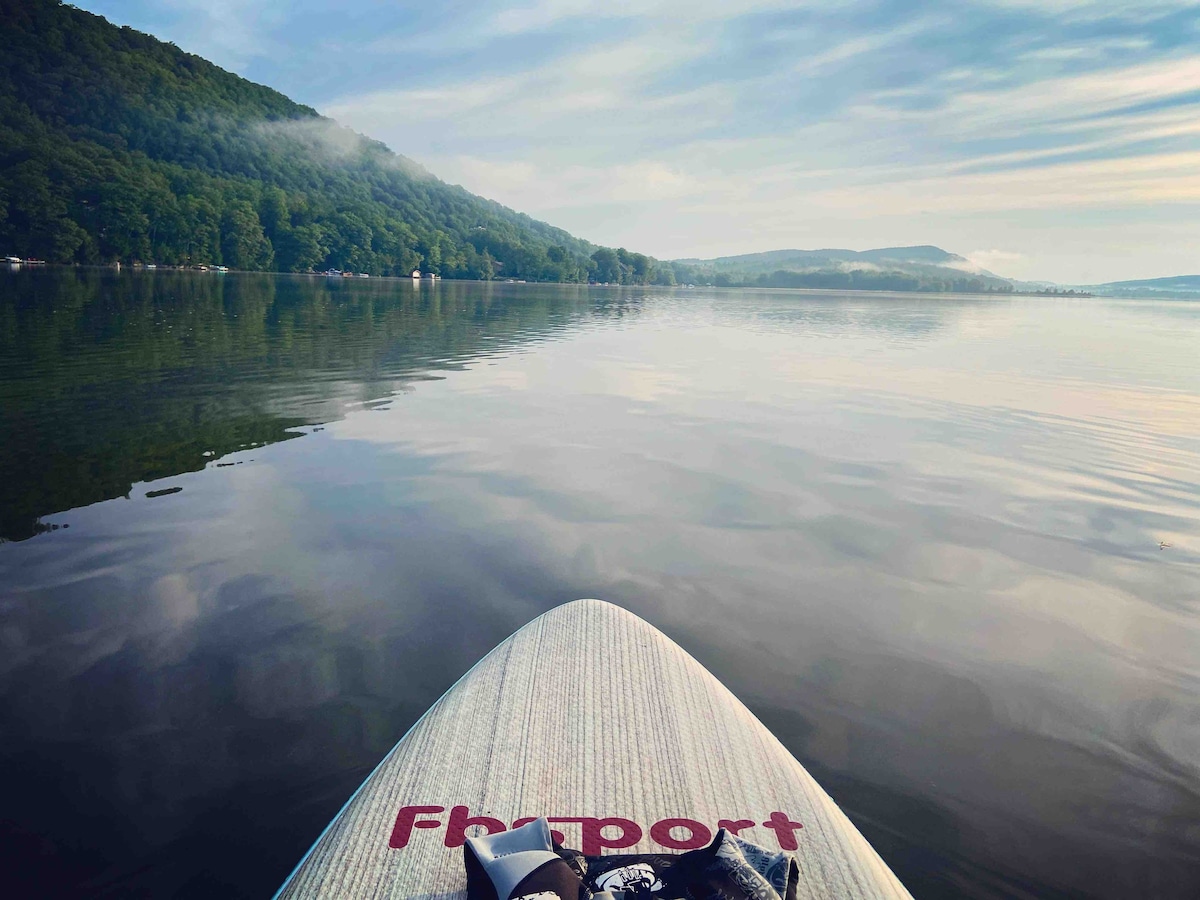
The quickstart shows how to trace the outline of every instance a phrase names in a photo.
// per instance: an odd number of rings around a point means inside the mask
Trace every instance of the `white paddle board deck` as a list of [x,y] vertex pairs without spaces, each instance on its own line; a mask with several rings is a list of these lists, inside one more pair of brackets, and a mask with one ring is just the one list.
[[330,825],[277,894],[283,898],[415,898],[450,900],[465,897],[463,836],[508,828],[545,814],[568,846],[588,854],[677,852],[705,845],[722,825],[767,849],[792,851],[800,865],[800,898],[908,898],[908,892],[825,792],[750,711],[694,659],[655,628],[629,612],[597,600],[579,600],[551,610],[518,631],[485,657],[425,714],[389,754]]

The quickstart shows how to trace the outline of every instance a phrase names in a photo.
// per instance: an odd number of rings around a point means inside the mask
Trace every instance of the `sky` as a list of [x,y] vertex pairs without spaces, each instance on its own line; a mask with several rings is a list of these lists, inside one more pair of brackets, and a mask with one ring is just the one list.
[[1005,277],[1079,283],[1200,273],[1200,0],[955,0],[948,2],[721,0],[439,0],[75,0],[81,7],[155,35],[297,100],[421,163],[437,176],[594,241],[664,258],[707,257],[778,249],[936,244]]

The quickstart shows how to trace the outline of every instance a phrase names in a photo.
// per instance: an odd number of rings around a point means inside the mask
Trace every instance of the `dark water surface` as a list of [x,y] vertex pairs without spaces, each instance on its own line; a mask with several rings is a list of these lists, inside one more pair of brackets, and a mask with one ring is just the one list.
[[1200,303],[639,290],[144,273],[0,271],[0,535],[0,737],[0,857],[6,896],[267,897],[363,777],[421,712],[482,654],[536,614],[567,600],[593,595],[624,605],[666,631],[730,686],[819,778],[918,897],[1198,897],[1200,886]]

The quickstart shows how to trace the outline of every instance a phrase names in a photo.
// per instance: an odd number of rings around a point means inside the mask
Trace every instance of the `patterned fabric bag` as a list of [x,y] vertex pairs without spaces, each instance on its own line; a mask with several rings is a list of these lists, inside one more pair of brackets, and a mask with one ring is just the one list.
[[773,854],[720,828],[710,846],[680,854],[632,854],[589,856],[555,845],[544,817],[512,831],[466,840],[464,851],[468,882],[468,900],[796,900],[799,872],[795,859],[787,853]]

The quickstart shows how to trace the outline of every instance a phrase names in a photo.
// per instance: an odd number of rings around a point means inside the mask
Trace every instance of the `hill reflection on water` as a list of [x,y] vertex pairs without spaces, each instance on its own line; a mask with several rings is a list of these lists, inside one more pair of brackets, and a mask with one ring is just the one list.
[[1193,897],[1200,891],[1200,622],[1200,472],[1199,308],[1183,304],[614,289],[91,271],[0,272],[0,708],[0,866],[18,893],[75,896],[261,896],[271,892],[369,769],[428,705],[482,654],[538,612],[578,596],[600,596],[636,611],[677,639],[748,703],[844,806],[917,897]]
[[41,516],[128,494],[134,483],[200,470],[225,453],[300,436],[297,426],[324,422],[404,389],[407,380],[438,377],[437,373],[520,344],[536,342],[585,315],[624,315],[630,311],[622,301],[591,303],[584,288],[560,288],[519,303],[494,303],[496,286],[447,283],[422,288],[398,280],[352,280],[246,274],[229,277],[182,272],[134,272],[121,277],[106,270],[49,269],[10,275],[3,283],[6,301],[0,308],[0,428],[6,436],[0,455],[0,505],[0,538],[20,540],[42,531]]

